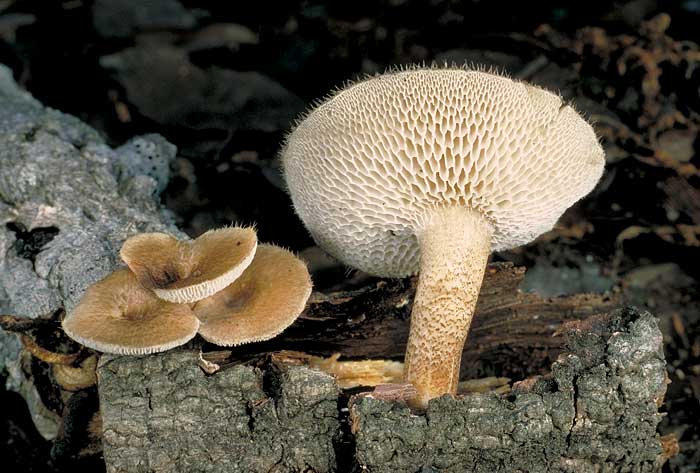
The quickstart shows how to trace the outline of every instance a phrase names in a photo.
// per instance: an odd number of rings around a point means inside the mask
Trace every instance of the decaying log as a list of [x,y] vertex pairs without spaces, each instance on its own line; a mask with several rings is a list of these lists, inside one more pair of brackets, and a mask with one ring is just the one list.
[[[99,369],[99,389],[104,428],[104,453],[109,472],[184,471],[350,471],[358,467],[368,471],[501,471],[658,471],[663,457],[656,426],[660,418],[657,407],[664,395],[666,378],[661,334],[652,315],[628,308],[561,323],[567,317],[553,317],[550,329],[566,335],[555,337],[551,349],[560,355],[547,373],[516,383],[510,395],[472,394],[454,399],[447,397],[432,401],[426,414],[413,413],[403,404],[376,399],[364,393],[351,400],[349,426],[347,418],[347,395],[340,393],[331,376],[302,366],[292,366],[276,361],[267,364],[252,356],[245,364],[231,352],[210,352],[206,358],[222,364],[214,374],[206,374],[199,366],[199,348],[192,346],[162,354],[143,357],[103,356]],[[519,321],[518,305],[509,309]],[[498,336],[485,328],[483,338]],[[348,297],[359,298],[363,292]]]
[[[290,366],[274,355],[269,363],[264,353],[304,348],[321,356],[340,351],[347,357],[398,358],[402,357],[415,280],[383,280],[356,291],[323,295],[315,293],[301,320],[274,341],[231,350],[205,351],[204,358],[218,367],[204,371],[198,350],[213,348],[196,341],[177,351],[144,357],[103,356],[99,370],[99,386],[104,428],[104,454],[110,471],[348,471],[361,467],[369,471],[513,471],[512,464],[526,471],[632,471],[656,471],[661,463],[661,444],[656,432],[657,404],[665,391],[665,368],[661,346],[661,335],[651,314],[613,310],[616,301],[597,296],[580,296],[545,299],[517,291],[524,270],[508,264],[490,264],[475,316],[475,327],[466,346],[467,373],[488,372],[488,366],[508,366],[511,377],[519,372],[543,374],[518,383],[510,395],[482,394],[436,400],[425,414],[415,415],[406,406],[362,396],[353,399],[347,424],[347,395],[340,392],[330,376],[302,366]],[[269,409],[261,421],[259,408]]]
[[[562,347],[562,341],[554,336],[563,321],[581,319],[610,311],[619,304],[615,299],[596,295],[579,295],[570,297],[546,298],[517,290],[525,273],[524,268],[515,267],[510,263],[489,264],[479,298],[474,319],[463,354],[461,379],[495,375],[522,377],[547,369]],[[326,356],[337,352],[346,358],[376,358],[402,360],[408,333],[412,299],[418,279],[405,279],[382,280],[358,290],[328,294],[313,294],[308,307],[297,322],[280,336],[269,342],[244,346],[234,350],[218,351],[206,354],[206,358],[225,366],[227,358],[237,362],[260,353],[284,350],[295,350]]]
[[663,459],[661,443],[655,429],[662,416],[657,411],[666,390],[665,364],[662,346],[662,337],[655,319],[649,314],[629,309],[589,319],[582,324],[572,325],[565,349],[546,376],[531,378],[515,385],[511,395],[475,394],[455,399],[446,396],[431,402],[425,416],[414,416],[406,407],[360,395],[351,404],[351,422],[356,443],[356,459],[362,468],[374,472],[434,471],[469,472],[650,472],[659,470]]
[[287,370],[263,372],[255,367],[239,365],[210,376],[205,375],[197,364],[197,351],[177,350],[154,356],[134,358],[103,357],[99,370],[100,398],[104,429],[104,457],[110,472],[208,472],[333,471],[335,467],[334,442],[338,435],[338,389],[329,375],[303,367],[294,367]]

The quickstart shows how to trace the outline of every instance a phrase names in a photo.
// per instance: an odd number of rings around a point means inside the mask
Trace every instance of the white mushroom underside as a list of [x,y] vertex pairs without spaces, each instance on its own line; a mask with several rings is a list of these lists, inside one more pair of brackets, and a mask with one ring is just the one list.
[[204,299],[217,293],[235,281],[247,268],[253,260],[257,246],[256,241],[252,251],[234,267],[217,278],[197,284],[180,288],[174,289],[152,288],[155,295],[163,300],[174,303],[193,303]]
[[559,97],[542,89],[485,72],[456,69],[427,69],[387,74],[347,87],[310,113],[290,136],[282,155],[285,174],[296,210],[317,242],[332,254],[352,266],[383,276],[404,276],[417,272],[420,253],[415,235],[433,208],[463,206],[480,211],[493,227],[492,250],[501,250],[521,245],[552,228],[563,211],[591,190],[603,172],[604,154],[590,125]]

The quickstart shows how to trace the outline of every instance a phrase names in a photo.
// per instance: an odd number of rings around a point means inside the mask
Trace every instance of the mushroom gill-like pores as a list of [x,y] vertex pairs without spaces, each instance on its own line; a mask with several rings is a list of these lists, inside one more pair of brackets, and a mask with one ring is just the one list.
[[604,169],[604,153],[591,126],[560,97],[541,88],[487,72],[458,69],[416,69],[380,75],[342,89],[309,113],[289,136],[281,155],[284,173],[295,209],[318,244],[347,264],[377,276],[402,277],[420,272],[405,359],[406,380],[414,384],[418,392],[417,405],[425,405],[429,399],[456,391],[462,352],[490,252],[523,245],[553,227],[562,212],[593,189]]
[[169,235],[160,233],[145,233],[136,235],[128,239],[121,248],[120,255],[123,260],[136,275],[141,284],[146,288],[152,290],[159,298],[176,303],[192,303],[210,296],[227,286],[243,273],[253,259],[257,245],[257,237],[254,228],[232,227],[208,231],[193,241],[181,241]]
[[311,293],[312,283],[305,264],[290,252],[274,245],[260,244],[253,261],[243,274],[230,285],[214,295],[195,304],[193,309],[201,324],[199,332],[204,339],[221,346],[232,346],[271,339],[276,336],[293,323],[303,310]]
[[120,269],[88,288],[78,305],[65,318],[62,323],[64,331],[67,335],[81,344],[102,352],[118,354],[140,355],[165,351],[185,343],[196,335],[199,323],[189,306],[167,302],[158,298],[149,290],[142,287],[132,272],[127,269]]

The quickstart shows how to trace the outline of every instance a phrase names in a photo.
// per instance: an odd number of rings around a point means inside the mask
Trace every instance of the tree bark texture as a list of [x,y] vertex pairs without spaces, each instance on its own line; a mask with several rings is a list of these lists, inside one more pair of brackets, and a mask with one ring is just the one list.
[[456,398],[446,396],[431,402],[425,416],[413,416],[406,407],[362,395],[351,403],[351,422],[356,442],[356,460],[361,467],[371,472],[404,472],[427,471],[460,472],[656,472],[661,468],[662,451],[656,427],[661,418],[658,408],[666,389],[665,365],[662,347],[662,337],[655,320],[649,313],[623,310],[602,318],[590,319],[571,333],[565,350],[551,368],[551,373],[516,384],[510,395],[474,394]]
[[320,372],[299,366],[276,372],[264,373],[254,367],[239,365],[207,377],[197,365],[198,353],[192,350],[177,350],[155,356],[115,358],[104,356],[99,367],[99,384],[104,433],[103,441],[105,461],[110,472],[238,472],[333,471],[335,467],[334,442],[338,436],[338,389],[331,377]]
[[[0,314],[10,314],[34,319],[62,308],[69,310],[77,303],[87,287],[111,272],[118,264],[118,249],[127,237],[140,231],[165,231],[180,235],[169,214],[157,202],[157,195],[168,182],[171,161],[175,158],[175,147],[158,135],[138,136],[115,150],[107,146],[97,132],[77,119],[43,106],[14,83],[10,70],[0,64]],[[44,437],[52,440],[58,433],[62,406],[45,398],[49,390],[36,390],[38,372],[22,361],[20,344],[15,334],[0,331],[0,372],[6,372],[7,388],[22,394],[27,401],[35,423]]]
[[305,367],[271,363],[261,369],[247,364],[233,364],[209,376],[198,367],[198,350],[187,348],[145,357],[103,357],[98,370],[100,398],[104,429],[104,452],[109,472],[221,471],[290,472],[370,471],[375,472],[461,471],[492,472],[650,472],[660,470],[662,451],[656,427],[661,417],[657,407],[665,394],[666,382],[661,333],[652,314],[625,309],[567,324],[566,344],[547,374],[516,383],[510,395],[475,394],[431,400],[426,413],[414,413],[402,404],[359,393],[346,404],[331,376]]

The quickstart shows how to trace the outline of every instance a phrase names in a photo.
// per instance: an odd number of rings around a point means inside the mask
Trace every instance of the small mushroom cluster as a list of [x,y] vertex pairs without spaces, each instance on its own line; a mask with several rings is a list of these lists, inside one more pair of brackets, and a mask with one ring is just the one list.
[[107,353],[140,355],[164,351],[186,343],[198,333],[206,340],[221,346],[233,346],[273,338],[289,326],[303,310],[311,293],[312,283],[306,265],[290,252],[274,245],[258,244],[255,230],[251,228],[233,227],[209,231],[195,240],[183,241],[162,233],[147,233],[134,236],[124,243],[119,255],[128,267],[117,270],[88,289],[78,305],[65,318],[62,325],[66,334],[83,345]]

